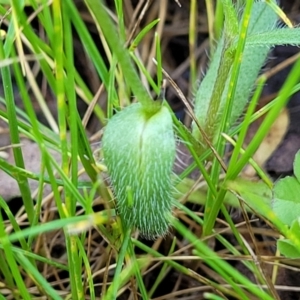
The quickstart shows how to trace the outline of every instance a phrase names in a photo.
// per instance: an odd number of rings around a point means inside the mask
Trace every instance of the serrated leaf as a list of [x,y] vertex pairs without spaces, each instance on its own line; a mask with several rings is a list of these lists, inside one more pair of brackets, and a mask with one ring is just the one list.
[[274,195],[273,196],[273,200],[272,204],[274,212],[278,216],[281,221],[290,226],[294,220],[300,216],[300,185],[295,177],[287,177],[282,179],[275,184],[273,191]]
[[284,239],[282,240],[278,240],[277,243],[277,247],[281,254],[282,254],[288,258],[294,259],[296,258],[300,258],[300,252],[290,240]]
[[294,174],[299,182],[300,184],[300,151],[298,151],[295,157],[295,159],[293,165]]

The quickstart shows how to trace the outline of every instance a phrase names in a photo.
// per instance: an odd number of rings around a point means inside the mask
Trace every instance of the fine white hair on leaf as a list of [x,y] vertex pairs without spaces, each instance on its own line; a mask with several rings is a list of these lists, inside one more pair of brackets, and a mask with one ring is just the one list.
[[172,218],[172,183],[171,176],[175,158],[176,150],[176,146],[171,115],[167,108],[163,106],[155,113],[146,113],[140,103],[135,103],[126,108],[112,117],[104,131],[102,142],[103,153],[105,161],[116,198],[117,206],[117,211],[121,218],[127,228],[137,228],[142,236],[148,239],[153,239],[165,235],[168,231]]

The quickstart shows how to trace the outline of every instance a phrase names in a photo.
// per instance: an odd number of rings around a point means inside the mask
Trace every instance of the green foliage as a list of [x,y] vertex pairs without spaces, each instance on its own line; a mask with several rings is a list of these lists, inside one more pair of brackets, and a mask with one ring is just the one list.
[[150,112],[157,111],[158,107],[153,101],[148,93],[145,89],[140,80],[131,62],[129,53],[126,49],[124,52],[124,46],[123,46],[125,42],[122,38],[122,36],[118,36],[117,32],[108,14],[105,9],[104,5],[102,1],[92,0],[86,0],[86,1],[94,16],[102,30],[107,42],[113,51],[119,62],[124,73],[127,84],[131,87],[134,94],[139,100],[139,102],[143,105],[144,109]]
[[142,235],[147,238],[155,238],[166,234],[171,220],[171,174],[175,156],[175,141],[172,124],[172,119],[169,110],[163,106],[157,113],[153,114],[146,113],[140,103],[136,103],[129,106],[111,118],[105,129],[102,144],[104,157],[117,199],[117,207],[125,228],[135,228],[139,229]]
[[299,197],[300,187],[299,181],[293,177],[286,177],[286,178],[279,180],[275,185],[273,190],[274,194],[272,207],[274,211],[281,220],[281,221],[290,226],[295,219],[300,215],[300,201]]
[[[300,201],[299,197],[300,189],[300,150],[296,155],[294,163],[294,171],[295,177],[285,177],[274,184],[273,192],[272,207],[275,213],[283,223],[290,227],[291,232],[297,236],[299,235],[300,225],[299,226],[300,214]],[[280,239],[277,243],[278,248],[282,254],[290,258],[300,258],[300,251],[291,240],[287,239]]]
[[289,258],[300,258],[300,242],[299,233],[300,227],[299,223],[300,217],[300,202],[299,198],[300,188],[299,174],[300,168],[300,150],[295,157],[294,168],[294,173],[296,177],[288,177],[281,179],[277,182],[275,184],[272,191],[266,184],[248,181],[244,179],[238,179],[234,181],[228,181],[225,186],[231,191],[238,193],[245,204],[258,214],[272,222],[279,230],[283,234],[284,238],[278,240],[277,243],[278,250],[284,255]]
[[[195,113],[197,120],[208,135],[211,141],[215,143],[220,134],[221,118],[225,110],[226,100],[228,93],[229,84],[231,79],[233,58],[237,49],[238,32],[234,29],[231,29],[231,24],[237,22],[232,19],[233,12],[230,10],[227,15],[225,13],[225,20],[228,19],[225,25],[223,35],[218,44],[208,70],[197,91],[195,99]],[[270,47],[276,44],[276,41],[271,45],[258,45],[254,48],[248,46],[248,39],[254,36],[263,43],[264,39],[259,39],[258,33],[270,34],[274,28],[277,21],[277,16],[264,2],[255,2],[251,11],[249,24],[247,27],[247,32],[243,32],[242,38],[245,39],[245,48],[243,52],[235,55],[240,55],[241,64],[237,81],[236,91],[234,95],[230,95],[232,98],[232,110],[229,119],[229,126],[232,126],[237,119],[242,113],[249,100],[249,96],[253,88],[256,79],[267,57]],[[193,133],[195,137],[204,143],[198,128],[194,122],[193,127]],[[239,27],[242,31],[242,21],[241,17]],[[230,39],[228,39],[227,34],[228,29],[230,32]]]
[[[266,182],[250,182],[237,177],[253,154],[290,96],[299,80],[299,62],[291,73],[276,99],[270,106],[264,122],[245,151],[241,149],[247,129],[256,116],[253,111],[264,83],[261,79],[253,97],[249,99],[256,79],[271,47],[278,44],[298,44],[299,29],[276,28],[277,14],[263,1],[237,1],[236,8],[230,0],[218,1],[215,13],[217,28],[213,28],[217,36],[221,36],[216,46],[209,69],[198,90],[195,100],[195,116],[192,131],[176,119],[163,100],[162,78],[164,61],[159,34],[153,34],[157,64],[156,81],[135,52],[146,37],[158,23],[158,19],[146,23],[145,27],[128,38],[124,18],[124,1],[115,0],[116,24],[101,0],[85,0],[101,39],[105,53],[100,53],[89,31],[73,1],[46,0],[12,1],[0,1],[0,12],[8,29],[0,43],[1,72],[5,99],[0,99],[6,109],[0,111],[0,115],[9,125],[15,164],[0,158],[0,168],[18,182],[28,222],[28,228],[11,212],[8,204],[0,197],[0,210],[8,216],[9,223],[4,223],[0,213],[0,262],[5,290],[11,291],[13,299],[35,299],[34,291],[49,299],[84,299],[87,295],[92,299],[116,299],[124,286],[131,284],[132,289],[144,299],[150,299],[172,268],[178,273],[210,287],[221,295],[239,299],[274,299],[273,289],[263,290],[260,285],[269,283],[255,261],[247,260],[240,262],[258,280],[256,285],[209,247],[205,241],[212,234],[226,249],[229,255],[250,257],[251,253],[223,204],[239,207],[241,202],[247,212],[253,211],[269,221],[283,236],[277,245],[282,254],[294,258],[300,255],[299,220],[299,203],[295,196],[299,193],[300,159],[298,153],[295,162],[295,177],[286,178],[275,184],[273,201],[270,181],[261,173]],[[91,67],[107,92],[107,105],[103,109],[75,68],[73,33],[79,37]],[[77,97],[83,99],[105,127],[102,142],[104,161],[96,163],[85,128],[87,119],[81,120],[77,108]],[[96,292],[93,262],[90,258],[90,245],[105,241],[105,258],[113,258],[107,261],[101,295]],[[24,48],[33,55],[43,77],[57,102],[57,124],[47,107],[44,95],[24,54]],[[22,149],[19,144],[21,134],[36,143],[41,156],[40,171],[33,173],[25,168]],[[195,161],[175,178],[172,174],[176,146],[173,129],[182,139]],[[35,246],[48,238],[47,233],[57,231],[61,236],[62,244],[66,246],[63,262],[56,260],[42,248],[34,252]],[[133,229],[138,229],[142,236],[151,239],[166,235],[172,225],[184,240],[178,241],[175,236],[171,244],[164,244],[166,256],[159,252],[155,241],[152,248],[131,236]],[[44,279],[41,266],[53,268],[55,273],[68,272],[70,281],[65,291]],[[184,259],[202,261],[217,275],[216,279],[206,278],[185,265]],[[226,231],[230,230],[239,244],[232,244],[214,228],[220,208],[225,218]],[[225,142],[223,131],[230,138],[237,134],[238,140],[227,168],[223,161]],[[159,265],[163,265],[152,287],[144,284],[144,273]],[[24,10],[24,5],[31,5],[43,35],[34,28]],[[39,123],[31,98],[37,99],[50,128]],[[213,156],[197,125],[202,126],[215,150],[210,169],[205,162]],[[24,111],[17,107],[13,91],[12,72],[24,106]],[[188,175],[195,169],[199,169],[204,179],[200,189]],[[44,184],[51,185],[53,202],[48,205],[43,198]],[[38,192],[34,204],[29,187],[29,180],[38,181]],[[190,209],[184,202],[205,206],[204,215]],[[89,179],[84,182],[79,176],[79,159]],[[182,254],[182,242],[187,244],[190,256],[175,257]],[[96,198],[100,202],[101,212],[93,212],[93,202]],[[249,107],[241,124],[235,125],[249,102]],[[109,270],[113,270],[114,274],[110,287],[106,285]],[[87,232],[92,227],[96,227],[97,239]],[[196,37],[195,26],[190,24],[190,37]],[[195,72],[195,56],[191,56],[191,71]],[[197,16],[196,5],[192,5],[190,16]],[[52,154],[50,149],[59,153],[61,163]],[[204,234],[195,235],[194,228],[200,228]],[[101,172],[107,168],[110,181]],[[35,289],[27,289],[28,280]],[[217,295],[209,294],[210,299],[218,299]],[[226,172],[222,174],[220,162]],[[223,34],[220,30],[224,19]]]
[[[277,242],[277,247],[280,252],[280,253],[289,258],[295,259],[296,258],[300,259],[300,251],[299,247],[297,247],[293,241],[289,239],[279,239]],[[299,234],[300,227],[299,220],[299,215],[298,218],[292,222],[290,230],[292,234],[296,235],[297,237]],[[284,209],[285,209],[289,210],[285,207]]]

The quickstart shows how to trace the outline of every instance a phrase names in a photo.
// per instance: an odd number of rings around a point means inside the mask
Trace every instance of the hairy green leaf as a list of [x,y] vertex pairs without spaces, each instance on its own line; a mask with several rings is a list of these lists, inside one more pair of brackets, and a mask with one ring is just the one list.
[[166,234],[172,217],[171,209],[172,195],[171,174],[175,156],[175,142],[172,119],[169,110],[163,106],[156,114],[147,114],[139,102],[131,105],[115,115],[108,123],[103,136],[103,151],[105,162],[107,166],[117,203],[117,210],[126,227],[130,228],[134,227],[140,230],[141,234],[145,237],[151,239]]

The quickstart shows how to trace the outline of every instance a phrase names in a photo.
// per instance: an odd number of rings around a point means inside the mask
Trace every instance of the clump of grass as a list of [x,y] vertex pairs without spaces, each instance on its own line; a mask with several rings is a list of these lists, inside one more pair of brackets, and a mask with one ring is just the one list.
[[[288,99],[297,88],[299,62],[295,65],[276,99],[265,110],[268,114],[247,149],[241,149],[248,126],[258,115],[253,113],[265,80],[261,77],[251,99],[247,98],[270,47],[276,44],[297,43],[298,29],[275,28],[277,14],[283,13],[270,2],[239,1],[237,9],[229,0],[219,2],[215,10],[207,0],[209,25],[215,19],[216,28],[209,26],[211,37],[219,38],[216,48],[211,50],[213,58],[206,76],[199,87],[195,101],[195,111],[188,107],[193,119],[192,130],[177,120],[166,101],[153,100],[161,97],[164,60],[163,22],[166,17],[166,2],[162,2],[160,9],[149,6],[148,2],[134,8],[130,1],[115,1],[114,6],[109,8],[100,1],[86,0],[85,9],[89,14],[81,13],[72,1],[30,1],[23,3],[16,1],[9,3],[0,2],[0,12],[5,29],[0,42],[1,71],[4,93],[1,103],[5,105],[0,115],[8,124],[15,164],[0,158],[0,168],[15,179],[18,184],[24,208],[22,217],[12,214],[9,204],[0,196],[0,253],[1,275],[5,287],[0,289],[0,299],[33,299],[38,296],[53,299],[115,299],[126,291],[128,297],[152,299],[166,278],[174,276],[190,278],[195,288],[171,290],[165,297],[188,295],[199,297],[199,292],[210,291],[205,297],[212,299],[222,297],[272,299],[279,297],[273,283],[262,267],[262,258],[249,247],[239,226],[234,223],[224,203],[238,205],[244,200],[299,248],[299,239],[274,216],[269,205],[259,205],[259,200],[271,201],[268,193],[272,184],[261,169],[260,173],[267,185],[262,182],[251,185],[256,193],[244,186],[250,185],[237,179]],[[174,181],[181,193],[171,197],[171,170],[175,152],[174,131],[186,146],[194,160]],[[96,161],[85,128],[92,111],[103,128],[107,124],[103,139],[104,161]],[[99,87],[93,91],[76,68],[74,40],[76,34]],[[196,22],[198,13],[196,3],[192,1],[189,17],[191,88],[195,87],[196,71]],[[40,170],[35,173],[25,168],[21,135],[37,145],[41,156]],[[56,101],[57,119],[53,117],[46,103],[46,98],[35,74],[35,67]],[[83,19],[84,15],[93,24],[103,48],[100,52]],[[164,235],[171,222],[174,229],[164,238],[159,238],[151,244],[139,238],[137,229],[150,238]],[[223,160],[226,139],[236,145],[227,166]],[[32,102],[33,96],[37,100],[49,126],[41,125]],[[84,119],[79,116],[78,101],[79,96],[88,106]],[[240,273],[226,259],[240,258],[244,271]],[[226,252],[227,257],[211,248],[208,240],[218,242]],[[14,91],[14,80],[21,97],[24,110],[17,107]],[[33,200],[29,182],[30,178],[38,182],[37,196]],[[196,182],[187,177],[195,169],[200,170],[201,176]],[[244,120],[237,126],[231,127],[247,105]],[[247,214],[241,205],[248,231],[254,236]],[[247,63],[248,56],[258,64],[250,71]],[[222,232],[230,233],[237,242],[228,241]],[[145,44],[152,51],[146,58],[142,50]],[[44,187],[47,183],[51,188],[51,193],[44,196]],[[96,99],[102,94],[106,105],[100,105]],[[256,285],[244,275],[249,272],[256,280]],[[126,18],[131,12],[134,20],[131,25]],[[27,54],[34,58],[34,65],[29,63]],[[220,209],[225,220],[217,219]],[[199,212],[200,204],[205,206],[203,214]],[[60,160],[53,156],[52,151],[57,151]],[[32,19],[38,24],[38,30],[33,26]],[[106,169],[112,179],[107,181]],[[152,18],[151,9],[158,15]],[[150,63],[156,57],[157,65]],[[175,208],[171,218],[171,205]],[[252,79],[245,83],[250,73]],[[85,180],[79,176],[85,172]],[[236,142],[231,138],[238,135]]]

